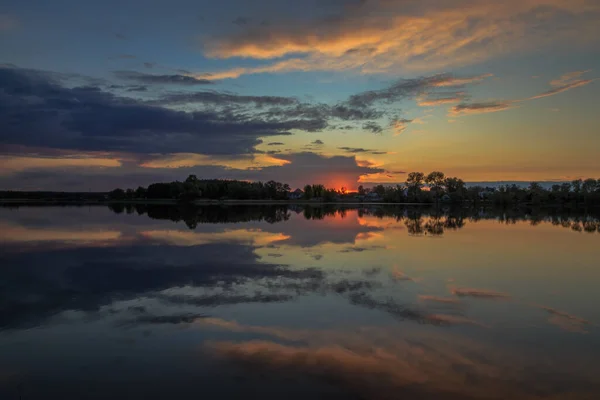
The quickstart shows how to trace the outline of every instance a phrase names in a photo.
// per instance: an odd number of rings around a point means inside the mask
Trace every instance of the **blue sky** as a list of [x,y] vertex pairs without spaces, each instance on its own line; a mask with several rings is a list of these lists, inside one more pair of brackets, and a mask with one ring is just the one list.
[[470,181],[519,180],[559,180],[600,176],[600,139],[597,113],[600,58],[600,5],[596,0],[418,1],[359,0],[295,1],[122,1],[88,2],[59,0],[55,1],[5,1],[0,8],[0,102],[0,187],[10,189],[109,190],[113,185],[142,186],[158,180],[184,179],[190,172],[202,177],[282,180],[296,186],[315,181],[334,187],[403,182],[406,172],[440,170]]

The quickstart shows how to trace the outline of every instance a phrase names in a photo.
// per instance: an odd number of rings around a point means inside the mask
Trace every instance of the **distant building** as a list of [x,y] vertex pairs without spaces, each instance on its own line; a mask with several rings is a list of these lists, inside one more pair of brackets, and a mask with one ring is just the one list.
[[298,200],[303,198],[304,196],[304,192],[300,189],[299,188],[294,191],[290,193],[289,192],[288,198],[291,200]]

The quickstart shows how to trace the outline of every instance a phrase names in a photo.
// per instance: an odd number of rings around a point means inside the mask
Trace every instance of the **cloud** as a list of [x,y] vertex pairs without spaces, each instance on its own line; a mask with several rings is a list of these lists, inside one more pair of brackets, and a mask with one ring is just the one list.
[[157,63],[151,62],[144,62],[143,64],[145,68],[152,69],[156,64]]
[[413,122],[413,120],[411,119],[397,118],[392,120],[392,125],[391,123],[394,132],[394,136],[400,135],[402,133],[406,130],[408,124]]
[[[494,346],[456,334],[445,332],[412,332],[405,328],[364,326],[354,330],[342,330],[289,329],[278,327],[243,325],[233,321],[205,318],[197,321],[198,328],[223,331],[235,338],[204,343],[205,349],[225,360],[272,377],[294,377],[302,382],[313,377],[340,390],[339,398],[355,397],[369,399],[413,398],[448,400],[453,399],[509,398],[524,399],[556,396],[556,375],[571,389],[560,390],[559,397],[586,398],[597,389],[593,361],[586,360],[583,364],[566,362],[563,358],[550,357],[543,366],[530,360],[537,360],[534,354],[505,347]],[[246,338],[250,333],[254,339]]]
[[449,114],[450,116],[454,116],[467,115],[489,113],[502,111],[507,110],[514,107],[513,106],[511,101],[502,101],[496,102],[492,101],[492,102],[464,103],[459,104],[451,108]]
[[259,138],[291,134],[292,130],[318,131],[327,127],[327,121],[319,119],[262,118],[247,114],[209,109],[191,112],[178,111],[124,97],[120,97],[94,86],[64,87],[52,74],[36,71],[2,66],[0,70],[0,102],[4,105],[0,110],[0,139],[4,145],[16,145],[89,151],[111,151],[137,153],[159,153],[196,152],[207,154],[246,154],[254,152],[254,147],[262,142]]
[[[502,111],[514,108],[515,104],[528,101],[547,97],[555,95],[577,87],[585,86],[597,79],[586,79],[588,80],[577,79],[591,70],[585,70],[583,71],[576,71],[564,74],[559,78],[550,82],[553,89],[531,97],[523,99],[485,102],[461,103],[451,108],[448,115],[453,116],[488,113]],[[418,105],[433,105],[456,102],[455,100],[463,100],[467,97],[464,93],[460,93],[460,96],[443,98],[438,98],[439,102],[436,100],[431,101],[427,100],[424,101],[418,100]]]
[[436,75],[428,76],[410,79],[401,79],[386,88],[378,90],[372,90],[363,92],[350,96],[348,100],[349,105],[357,107],[367,107],[379,102],[387,103],[391,103],[411,97],[419,95],[426,92],[432,88],[438,87],[446,83],[453,82],[457,80],[452,74],[438,74]]
[[320,146],[324,145],[324,142],[322,140],[318,139],[316,140],[312,142],[311,141],[311,145]]
[[453,288],[450,293],[460,297],[471,297],[491,299],[506,299],[510,298],[510,295],[506,293],[488,290],[486,289],[462,288]]
[[552,324],[557,326],[562,329],[569,332],[582,333],[588,333],[585,329],[585,325],[590,325],[590,321],[553,308],[547,307],[539,307],[549,313],[550,315],[548,322]]
[[362,127],[363,129],[371,131],[373,133],[381,133],[383,130],[383,128],[378,124],[372,121],[370,121],[362,125]]
[[417,100],[417,104],[422,107],[429,107],[457,103],[464,101],[467,97],[466,92],[457,92],[452,94],[430,95],[420,96]]
[[349,188],[354,188],[360,176],[372,173],[383,172],[381,168],[359,166],[354,157],[340,156],[336,156],[328,157],[310,152],[302,152],[304,153],[281,154],[277,157],[290,162],[282,166],[263,167],[260,171],[249,171],[243,175],[248,179],[253,179],[267,181],[271,179],[288,183],[292,187],[302,187],[306,184],[311,183],[320,183],[330,187],[338,188],[342,186]]
[[597,23],[600,6],[595,0],[578,0],[575,4],[567,0],[509,0],[501,2],[491,2],[484,0],[459,1],[442,3],[429,1],[408,4],[383,0],[374,0],[367,2],[339,2],[331,6],[330,12],[335,12],[336,18],[319,13],[312,19],[283,16],[268,27],[246,26],[242,29],[203,38],[202,45],[206,56],[217,58],[249,58],[265,60],[292,57],[254,68],[240,68],[226,72],[231,76],[252,73],[284,71],[341,70],[353,70],[364,73],[387,73],[400,70],[420,71],[475,64],[503,55],[542,47],[568,44],[570,39],[582,44],[593,42],[600,32]]
[[272,96],[263,96],[241,95],[211,91],[200,91],[202,92],[184,93],[177,93],[168,95],[161,98],[154,103],[158,104],[171,105],[200,103],[203,104],[223,105],[246,104],[252,104],[258,107],[273,106],[291,106],[299,104],[298,100],[292,97]]
[[434,302],[446,304],[456,304],[460,303],[460,300],[453,297],[445,297],[429,295],[419,295],[418,297],[420,301],[430,302]]
[[44,169],[75,168],[90,167],[113,168],[119,167],[123,164],[118,160],[114,158],[105,158],[86,155],[79,157],[55,157],[25,156],[8,156],[0,155],[0,175],[10,173],[34,169]]
[[127,39],[126,35],[125,35],[121,33],[115,33],[115,37],[120,40],[125,40]]
[[211,80],[197,78],[190,76],[176,74],[170,75],[157,75],[149,74],[133,71],[117,71],[113,73],[117,78],[125,80],[131,80],[146,84],[167,84],[188,86],[213,84]]
[[530,100],[542,98],[552,96],[556,94],[564,92],[573,88],[584,86],[594,81],[594,79],[587,80],[578,80],[567,83],[560,86],[556,86],[555,88],[535,96],[529,98],[528,100]]
[[585,74],[589,72],[591,72],[591,70],[587,69],[589,70],[574,71],[563,74],[562,76],[557,79],[550,81],[550,85],[554,87],[558,87],[563,86],[572,82],[572,81],[579,80],[580,77]]
[[285,144],[282,142],[270,142],[266,145],[271,146],[280,146]]
[[387,154],[387,152],[377,150],[361,148],[348,147],[344,146],[345,147],[338,147],[339,150],[343,150],[347,153],[357,154],[362,153],[367,153],[376,155],[381,154]]

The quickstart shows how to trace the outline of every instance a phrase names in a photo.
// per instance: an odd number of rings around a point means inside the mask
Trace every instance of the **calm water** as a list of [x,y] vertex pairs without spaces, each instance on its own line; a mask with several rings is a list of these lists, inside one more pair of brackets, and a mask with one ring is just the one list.
[[369,208],[363,209],[252,207],[184,209],[157,207],[46,207],[0,208],[0,399],[200,399],[204,398],[319,399],[559,399],[600,398],[600,223],[589,215],[499,214],[487,211],[430,214],[426,210]]

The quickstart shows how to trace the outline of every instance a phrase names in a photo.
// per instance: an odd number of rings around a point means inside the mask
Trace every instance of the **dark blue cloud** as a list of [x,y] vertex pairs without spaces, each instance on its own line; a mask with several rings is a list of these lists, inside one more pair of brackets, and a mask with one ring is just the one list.
[[[113,73],[118,79],[130,80],[146,84],[180,85],[188,86],[213,84],[213,81],[206,79],[200,79],[190,76],[178,74],[162,75],[149,74],[133,71],[117,71]],[[143,63],[147,68],[149,63]]]
[[0,67],[0,142],[5,145],[19,145],[91,151],[119,151],[139,153],[159,153],[192,152],[208,154],[245,154],[254,152],[254,146],[260,143],[260,137],[290,134],[290,130],[318,131],[328,126],[324,118],[289,118],[283,115],[278,118],[267,118],[242,112],[226,112],[208,109],[194,112],[183,112],[113,94],[96,86],[67,87],[62,85],[61,80],[50,73],[9,67]]

